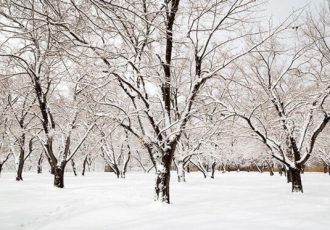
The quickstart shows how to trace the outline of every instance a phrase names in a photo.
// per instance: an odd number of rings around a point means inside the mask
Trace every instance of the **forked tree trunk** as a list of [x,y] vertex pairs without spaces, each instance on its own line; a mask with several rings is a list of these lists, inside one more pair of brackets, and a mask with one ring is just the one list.
[[67,162],[61,162],[61,164],[59,165],[57,165],[53,168],[55,169],[54,172],[54,186],[60,188],[64,188],[64,173],[65,167]]
[[186,182],[185,176],[184,163],[182,160],[180,160],[176,163],[177,169],[178,182]]
[[121,178],[125,178],[126,176],[126,175],[128,164],[130,160],[130,153],[129,153],[126,160],[125,160],[121,174]]
[[120,171],[117,165],[113,165],[113,170],[117,178],[120,178]]
[[170,195],[169,191],[170,181],[170,171],[172,159],[172,154],[170,153],[165,153],[163,157],[160,160],[160,156],[158,159],[155,159],[155,164],[156,162],[155,169],[156,173],[155,190],[155,201],[163,202],[169,204],[170,202]]
[[290,168],[289,171],[290,171],[292,187],[292,192],[303,192],[303,188],[301,178],[301,169],[297,168],[299,169]]

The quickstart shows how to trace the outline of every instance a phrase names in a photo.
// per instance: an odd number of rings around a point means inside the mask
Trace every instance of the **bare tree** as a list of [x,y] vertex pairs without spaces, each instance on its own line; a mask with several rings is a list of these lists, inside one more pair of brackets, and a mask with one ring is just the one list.
[[[313,152],[316,140],[321,132],[323,131],[330,119],[330,115],[327,107],[330,90],[329,85],[318,81],[325,72],[313,68],[315,60],[303,54],[311,51],[310,46],[303,43],[301,46],[296,45],[291,50],[286,46],[279,45],[279,39],[274,39],[264,46],[259,48],[251,55],[247,65],[251,70],[242,69],[241,76],[243,80],[239,82],[245,84],[247,90],[241,95],[250,99],[249,103],[242,105],[235,104],[235,114],[245,120],[248,126],[254,133],[268,148],[272,152],[272,156],[285,165],[288,170],[288,178],[292,185],[292,192],[303,192],[301,177],[301,173],[305,164],[308,160]],[[247,112],[247,108],[252,108],[248,111]]]
[[[39,116],[44,136],[38,136],[39,140],[43,143],[43,147],[48,158],[51,166],[54,170],[54,185],[60,188],[64,188],[64,170],[67,163],[75,154],[93,127],[92,123],[83,137],[77,141],[75,148],[71,149],[72,133],[77,127],[80,101],[83,101],[79,97],[82,89],[78,85],[79,81],[85,76],[71,75],[70,69],[65,63],[70,62],[74,63],[74,59],[70,59],[64,54],[69,51],[69,46],[65,46],[66,42],[64,37],[60,36],[59,32],[50,31],[48,21],[38,20],[39,17],[36,12],[42,8],[43,3],[38,3],[34,1],[20,1],[16,2],[8,1],[2,5],[0,9],[1,21],[1,30],[7,34],[7,39],[2,48],[1,57],[6,57],[13,66],[13,70],[8,70],[5,76],[18,76],[22,79],[27,76],[30,80],[30,88],[34,93],[38,104]],[[65,107],[56,107],[62,109],[62,114],[57,114],[58,121],[62,118],[64,120],[62,127],[55,117],[55,111],[51,109],[51,104],[61,104],[61,93],[60,86],[64,76],[69,81],[73,82],[72,93],[72,99],[67,101]],[[10,46],[13,39],[16,43],[16,49],[9,49],[4,46]],[[59,154],[56,154],[55,145],[60,147]],[[63,142],[56,138],[63,136]],[[67,113],[67,117],[62,117],[63,112]]]

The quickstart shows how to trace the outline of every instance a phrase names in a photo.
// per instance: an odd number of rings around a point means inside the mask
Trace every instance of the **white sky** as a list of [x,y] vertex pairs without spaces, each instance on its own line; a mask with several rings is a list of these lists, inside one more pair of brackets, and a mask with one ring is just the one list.
[[273,17],[279,20],[286,18],[294,9],[298,9],[305,6],[310,7],[311,10],[318,8],[319,9],[326,7],[328,7],[327,2],[327,0],[269,0],[269,14],[275,16]]

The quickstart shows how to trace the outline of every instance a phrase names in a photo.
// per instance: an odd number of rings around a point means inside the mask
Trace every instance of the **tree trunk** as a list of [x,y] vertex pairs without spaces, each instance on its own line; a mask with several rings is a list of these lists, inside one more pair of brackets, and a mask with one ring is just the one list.
[[74,160],[72,158],[71,160],[71,164],[74,175],[77,176],[77,174]]
[[83,163],[82,176],[86,175],[85,174],[86,167],[87,161],[87,159],[88,155],[86,155],[84,160]]
[[1,162],[0,167],[0,177],[1,175],[3,164]]
[[187,172],[190,173],[190,164],[188,162],[187,168]]
[[267,160],[266,163],[268,166],[269,171],[270,175],[270,176],[274,176],[274,164],[273,163],[269,163]]
[[51,158],[47,156],[47,159],[49,163],[50,167],[50,173],[53,175],[55,175],[55,169],[54,164],[56,163],[53,163],[51,159],[49,159]]
[[64,171],[66,164],[66,162],[60,162],[62,163],[58,166],[55,166],[54,169],[55,169],[54,172],[54,186],[60,188],[64,188]]
[[170,171],[173,154],[172,154],[168,152],[163,154],[162,158],[158,157],[158,159],[155,159],[156,178],[155,185],[155,201],[163,202],[169,204],[170,202],[170,195],[169,191],[170,181]]
[[292,184],[292,192],[303,192],[303,188],[301,178],[301,169],[296,169],[290,168],[289,170],[290,172]]
[[211,178],[214,179],[215,170],[216,166],[216,162],[213,162],[211,166]]
[[114,173],[115,173],[117,178],[120,178],[120,171],[117,165],[114,165],[113,167]]
[[37,170],[37,174],[41,174],[42,172],[42,167],[43,157],[43,153],[41,153],[39,158],[38,161]]
[[290,169],[285,168],[285,172],[287,172],[285,174],[287,178],[287,183],[291,183],[292,181],[292,173]]
[[325,174],[328,173],[328,165],[324,163],[324,169],[323,167],[324,170],[323,171]]
[[126,175],[128,164],[130,160],[130,153],[129,153],[126,160],[125,160],[121,174],[121,178],[125,178],[126,176]]
[[24,151],[25,150],[21,149],[19,158],[18,163],[17,170],[16,181],[23,181],[22,172],[23,174],[24,160]]
[[186,182],[185,177],[184,162],[181,160],[179,160],[176,165],[177,167],[178,182]]

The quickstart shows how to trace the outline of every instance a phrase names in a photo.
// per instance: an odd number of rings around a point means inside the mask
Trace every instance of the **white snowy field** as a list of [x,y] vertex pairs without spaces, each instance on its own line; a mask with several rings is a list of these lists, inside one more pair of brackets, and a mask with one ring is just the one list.
[[144,230],[153,229],[157,230],[196,229],[206,230],[213,229],[283,230],[287,229],[330,230],[330,175],[318,173],[306,173],[303,177],[305,194],[294,194],[290,192],[290,186],[285,182],[285,178],[278,175],[270,177],[268,173],[240,173],[232,172],[224,174],[216,174],[216,179],[203,179],[201,173],[193,173],[187,174],[187,183],[178,184],[174,172],[172,177],[171,194],[172,205],[164,205],[153,202],[153,190],[154,174],[128,173],[127,179],[116,179],[112,173],[92,173],[82,176],[75,177],[70,173],[66,174],[65,189],[57,189],[52,186],[52,177],[48,175],[25,174],[24,182],[15,182],[13,173],[3,173],[0,179],[0,230],[92,230],[139,229]]

